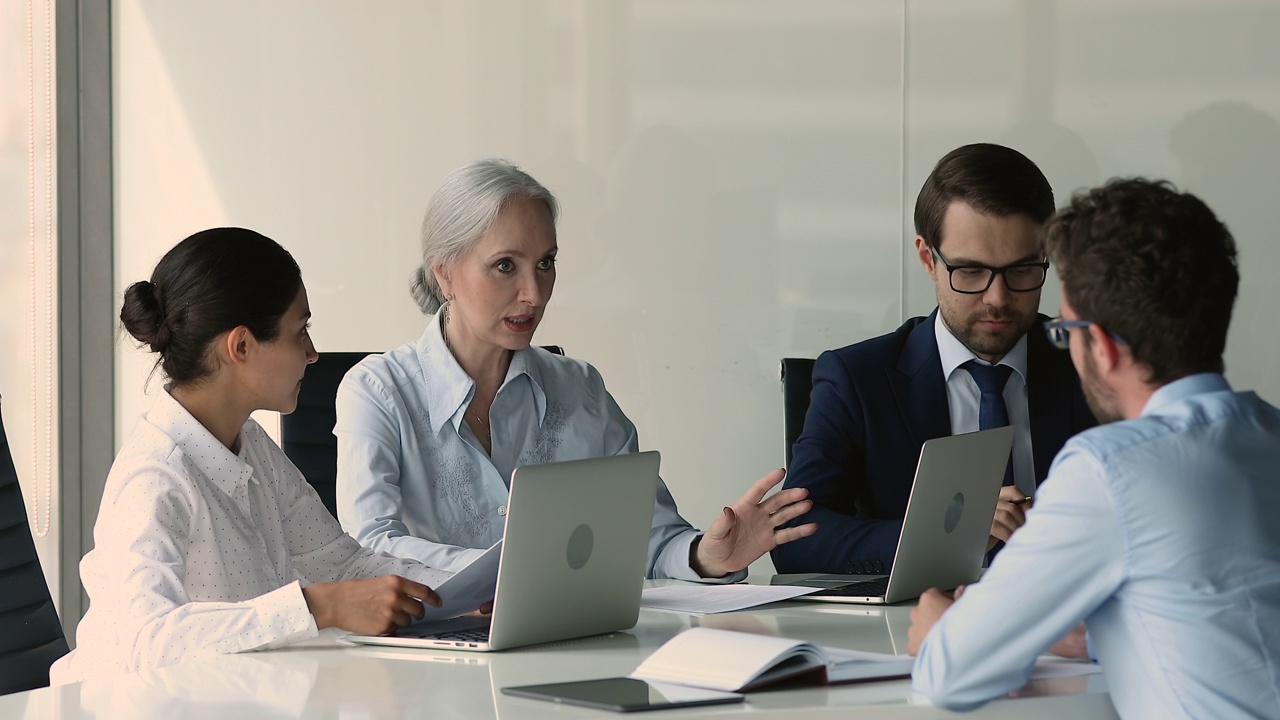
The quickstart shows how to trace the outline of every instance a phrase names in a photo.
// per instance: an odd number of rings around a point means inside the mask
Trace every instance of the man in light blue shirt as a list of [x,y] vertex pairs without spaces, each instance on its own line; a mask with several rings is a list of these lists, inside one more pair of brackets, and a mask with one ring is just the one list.
[[1070,351],[1091,407],[1102,425],[1075,436],[1059,454],[1027,520],[980,582],[954,597],[936,589],[924,594],[912,615],[911,650],[919,653],[913,676],[914,689],[938,705],[968,710],[1023,686],[1037,657],[1064,636],[1080,638],[1082,620],[1118,711],[1124,717],[1280,718],[1280,412],[1250,392],[1234,392],[1223,376],[1222,356],[1238,283],[1235,242],[1203,202],[1164,183],[1119,179],[1077,197],[1048,224],[1045,245],[1062,281],[1062,319],[1046,324],[1055,343]]

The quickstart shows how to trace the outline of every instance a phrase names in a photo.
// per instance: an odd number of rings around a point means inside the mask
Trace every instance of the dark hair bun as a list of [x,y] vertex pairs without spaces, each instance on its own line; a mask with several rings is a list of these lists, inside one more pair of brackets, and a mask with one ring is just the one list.
[[159,291],[155,284],[149,281],[140,281],[132,284],[126,290],[120,315],[120,319],[125,329],[139,342],[150,347],[153,352],[163,353],[170,343],[170,333],[164,314],[164,309],[159,297]]
[[157,264],[150,281],[136,282],[127,288],[119,316],[123,327],[138,341],[160,355],[158,364],[175,387],[195,382],[215,371],[217,365],[206,361],[209,348],[219,334],[244,325],[259,342],[273,342],[279,335],[281,318],[298,297],[302,287],[301,272],[292,257],[282,246],[258,233],[242,228],[216,228],[192,234],[166,253]]

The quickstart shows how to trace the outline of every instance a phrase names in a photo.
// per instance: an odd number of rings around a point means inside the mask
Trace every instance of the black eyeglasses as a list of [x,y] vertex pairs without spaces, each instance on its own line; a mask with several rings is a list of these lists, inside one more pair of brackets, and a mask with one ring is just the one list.
[[1012,292],[1029,292],[1041,288],[1045,282],[1050,264],[1047,260],[1040,262],[1018,263],[1001,267],[993,267],[976,264],[951,265],[936,249],[932,249],[933,254],[941,262],[948,272],[950,285],[953,291],[964,294],[983,294],[989,289],[997,275],[1002,276],[1007,289]]
[[[1060,318],[1044,322],[1044,326],[1049,340],[1053,346],[1061,350],[1069,350],[1069,329],[1079,327],[1087,327],[1098,324],[1092,321],[1080,320],[1064,320]],[[1106,332],[1118,345],[1127,345],[1126,340],[1108,331]]]

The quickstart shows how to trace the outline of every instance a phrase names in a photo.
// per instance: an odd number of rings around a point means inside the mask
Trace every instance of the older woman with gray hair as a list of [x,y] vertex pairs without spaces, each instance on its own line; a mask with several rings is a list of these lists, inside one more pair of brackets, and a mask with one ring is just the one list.
[[[531,344],[556,282],[558,202],[544,186],[507,161],[483,158],[453,172],[431,200],[422,227],[423,264],[412,274],[411,293],[430,320],[419,340],[362,361],[345,376],[337,394],[338,514],[344,528],[366,546],[455,572],[502,537],[510,473],[519,466],[637,452],[637,430],[612,398],[597,370],[585,362],[559,356]],[[813,533],[814,525],[785,526],[810,508],[804,489],[785,490],[766,499],[765,494],[782,480],[782,470],[775,470],[754,483],[745,495],[724,510],[704,534],[681,518],[670,493],[660,481],[645,573],[652,578],[741,578],[749,564],[778,545]]]

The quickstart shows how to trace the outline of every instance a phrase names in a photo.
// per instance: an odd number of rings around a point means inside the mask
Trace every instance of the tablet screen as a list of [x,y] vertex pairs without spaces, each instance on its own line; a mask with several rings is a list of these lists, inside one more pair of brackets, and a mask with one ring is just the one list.
[[740,694],[618,677],[583,681],[501,688],[503,693],[509,695],[626,712],[743,701],[744,696]]

